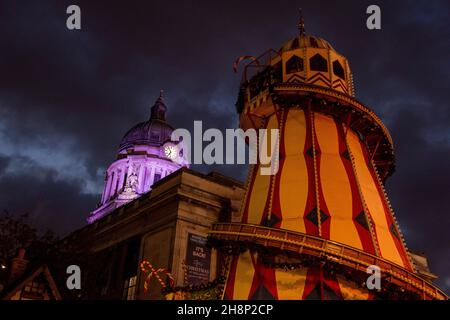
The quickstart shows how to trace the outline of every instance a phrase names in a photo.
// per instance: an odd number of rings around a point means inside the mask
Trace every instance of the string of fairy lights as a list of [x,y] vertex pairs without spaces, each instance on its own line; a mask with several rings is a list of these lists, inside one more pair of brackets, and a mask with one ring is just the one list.
[[[286,260],[290,259],[296,262],[276,261],[274,252],[270,252],[264,247],[253,243],[241,241],[227,242],[210,239],[208,244],[216,249],[221,253],[228,257],[236,257],[248,250],[253,254],[256,254],[262,263],[270,268],[288,271],[321,266],[320,268],[331,275],[339,275],[344,277],[348,281],[352,281],[359,289],[367,289],[366,284],[367,274],[358,270],[348,268],[337,263],[326,259],[326,257],[318,257],[307,255],[298,256],[286,255]],[[150,282],[154,277],[161,286],[161,293],[167,298],[174,299],[175,294],[181,298],[198,299],[216,299],[222,296],[226,281],[226,277],[224,272],[214,280],[209,282],[198,285],[187,284],[186,273],[184,277],[185,286],[174,286],[174,278],[168,270],[163,268],[156,269],[149,261],[143,260],[140,265],[142,271],[145,276],[144,285],[144,291],[148,292],[150,286]],[[372,295],[377,299],[403,299],[418,300],[422,298],[419,293],[409,291],[388,281],[389,276],[385,276],[382,280],[383,284],[382,288],[376,291],[376,295]],[[166,276],[168,281],[164,281],[161,276]],[[229,260],[225,265],[229,265],[232,259],[228,259]]]

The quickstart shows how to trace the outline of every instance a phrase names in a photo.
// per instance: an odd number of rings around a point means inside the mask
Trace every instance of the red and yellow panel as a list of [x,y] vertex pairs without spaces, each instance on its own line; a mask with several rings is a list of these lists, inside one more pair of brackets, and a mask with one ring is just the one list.
[[273,299],[282,300],[339,300],[346,299],[367,300],[372,298],[367,289],[359,287],[354,283],[338,275],[326,271],[319,267],[300,268],[289,270],[279,268],[275,269],[269,267],[261,262],[258,258],[256,253],[251,253],[248,251],[233,259],[226,284],[223,298],[227,300],[269,300]]
[[[280,157],[278,174],[271,176],[261,175],[257,164],[250,182],[246,202],[243,207],[243,222],[290,230],[329,239],[382,257],[408,269],[412,270],[398,227],[395,223],[384,192],[366,147],[357,134],[329,116],[298,108],[291,108],[277,113],[268,118],[266,124],[267,129],[280,128]],[[235,258],[232,264],[225,294],[229,299],[245,299],[271,296],[276,299],[304,299],[317,296],[321,299],[332,297],[342,299],[354,297],[361,299],[368,299],[367,293],[351,285],[344,279],[327,274],[317,268],[286,271],[270,269],[248,252]],[[320,282],[320,293],[315,286]]]

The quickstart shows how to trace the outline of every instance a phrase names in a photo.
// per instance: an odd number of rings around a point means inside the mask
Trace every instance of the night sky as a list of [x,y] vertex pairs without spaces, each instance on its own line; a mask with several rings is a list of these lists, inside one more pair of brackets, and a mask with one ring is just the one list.
[[[178,1],[113,1],[1,1],[0,7],[0,208],[16,215],[29,211],[33,223],[44,229],[50,228],[63,235],[85,225],[86,217],[100,199],[105,169],[115,158],[118,145],[123,134],[136,123],[146,120],[160,89],[164,89],[169,121],[174,127],[192,128],[194,120],[203,120],[203,128],[236,128],[238,119],[234,106],[240,77],[231,70],[234,60],[241,55],[258,55],[270,48],[278,49],[284,42],[297,34],[298,8],[303,8],[307,33],[322,37],[348,58],[354,75],[357,98],[375,111],[388,127],[394,140],[397,160],[396,172],[387,182],[388,193],[409,248],[427,253],[433,271],[439,275],[438,285],[450,293],[450,112],[449,63],[450,43],[450,1],[344,1],[315,1]],[[381,6],[383,30],[371,31],[366,28],[366,7],[375,3]],[[82,31],[71,31],[66,28],[66,7],[71,4],[80,5],[82,14]],[[193,166],[204,173],[215,170],[242,180],[246,178],[246,166]]]

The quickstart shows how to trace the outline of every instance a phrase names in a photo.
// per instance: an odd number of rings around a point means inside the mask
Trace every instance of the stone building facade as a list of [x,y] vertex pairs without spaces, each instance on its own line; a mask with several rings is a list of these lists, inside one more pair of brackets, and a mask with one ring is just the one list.
[[[154,278],[150,283],[149,291],[145,293],[143,288],[146,275],[141,272],[139,265],[144,259],[152,263],[155,268],[163,268],[169,270],[174,278],[175,286],[205,283],[216,278],[218,270],[218,257],[216,251],[207,247],[205,243],[208,232],[216,221],[239,219],[239,209],[244,190],[242,183],[217,173],[202,174],[186,168],[182,168],[154,184],[151,191],[118,208],[106,216],[73,233],[66,241],[75,241],[88,246],[91,251],[98,254],[101,274],[91,274],[91,278],[98,282],[87,296],[90,299],[162,299],[160,284]],[[207,259],[199,262],[195,253],[196,249],[201,251]]]

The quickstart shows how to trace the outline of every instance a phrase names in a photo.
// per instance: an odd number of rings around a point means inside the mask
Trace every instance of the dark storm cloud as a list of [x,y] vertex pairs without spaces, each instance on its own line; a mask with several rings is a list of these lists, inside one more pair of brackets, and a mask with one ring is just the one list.
[[450,194],[450,186],[449,182],[450,172],[448,165],[450,161],[450,147],[442,143],[430,143],[426,138],[425,131],[434,124],[425,122],[419,112],[413,113],[406,108],[398,114],[392,126],[394,138],[398,141],[397,148],[397,172],[388,184],[388,192],[395,211],[400,218],[401,225],[410,248],[426,253],[430,260],[432,270],[443,278],[439,281],[444,287],[449,288],[450,253],[448,213],[450,208],[448,201]]
[[[450,141],[449,40],[448,1],[378,1],[382,11],[382,31],[370,31],[365,28],[367,1],[288,1],[284,2],[218,1],[141,2],[75,1],[82,9],[82,31],[69,31],[65,28],[66,8],[73,1],[3,1],[0,5],[0,184],[2,192],[0,208],[16,212],[31,210],[41,224],[66,232],[81,226],[88,211],[94,207],[102,187],[102,172],[114,158],[121,136],[133,125],[146,119],[160,89],[164,89],[169,110],[168,118],[175,127],[192,128],[193,120],[203,120],[204,128],[234,128],[238,120],[233,108],[240,76],[232,73],[231,66],[236,57],[245,54],[258,55],[269,48],[277,48],[296,33],[297,9],[303,7],[307,32],[326,38],[337,51],[347,56],[354,74],[358,98],[376,111],[391,131],[396,147],[397,171],[387,182],[390,197],[410,248],[426,251],[432,267],[441,277],[440,286],[450,289],[449,213]],[[244,180],[245,167],[213,166],[217,170]],[[195,170],[208,171],[213,167],[195,166]]]
[[11,160],[7,157],[1,156],[0,154],[0,177],[2,176],[5,171],[5,170],[8,165],[10,161]]
[[[98,199],[96,195],[82,193],[84,181],[73,179],[68,179],[62,180],[58,178],[58,173],[53,170],[43,168],[30,159],[16,154],[13,158],[0,157],[0,164],[7,162],[10,164],[0,172],[0,190],[5,191],[0,193],[0,202],[2,205],[2,210],[7,210],[9,213],[17,215],[25,213],[29,213],[31,223],[40,227],[42,231],[48,228],[56,231],[61,235],[73,230],[73,225],[81,225],[85,223],[85,216],[89,209],[93,207]],[[11,165],[14,161],[19,162],[20,167],[12,171],[8,170]]]

